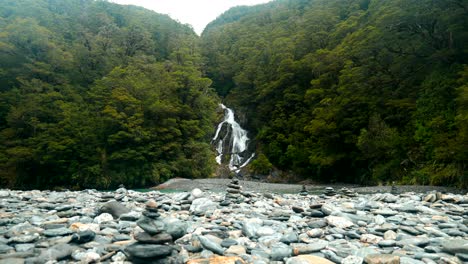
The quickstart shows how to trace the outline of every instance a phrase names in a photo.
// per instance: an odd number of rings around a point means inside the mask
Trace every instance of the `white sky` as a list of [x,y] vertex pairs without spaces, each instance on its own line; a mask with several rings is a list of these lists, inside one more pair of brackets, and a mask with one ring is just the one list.
[[167,14],[172,18],[182,23],[192,25],[196,33],[200,35],[206,25],[231,7],[242,5],[254,5],[269,2],[272,0],[109,0],[112,2],[120,4],[141,6],[159,13]]

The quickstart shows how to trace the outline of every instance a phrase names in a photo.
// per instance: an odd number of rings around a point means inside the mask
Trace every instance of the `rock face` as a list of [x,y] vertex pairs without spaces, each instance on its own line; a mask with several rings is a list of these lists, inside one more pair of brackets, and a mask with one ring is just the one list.
[[[237,182],[231,181],[226,194],[196,190],[180,193],[136,192],[122,188],[115,192],[104,193],[92,190],[77,192],[25,191],[1,190],[0,209],[0,263],[242,263],[326,263],[356,264],[369,263],[400,263],[405,264],[468,263],[468,195],[432,192],[426,193],[386,193],[346,195],[341,189],[338,195],[262,194],[242,191]],[[228,205],[219,204],[226,199],[227,194],[231,195]]]

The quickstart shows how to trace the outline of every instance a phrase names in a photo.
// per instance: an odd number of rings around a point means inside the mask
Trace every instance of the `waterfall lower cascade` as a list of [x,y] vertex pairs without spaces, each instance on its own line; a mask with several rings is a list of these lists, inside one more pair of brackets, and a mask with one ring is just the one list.
[[249,139],[247,135],[247,131],[241,128],[241,126],[236,122],[233,110],[220,103],[220,107],[224,110],[224,119],[218,126],[212,141],[216,148],[217,154],[216,160],[218,164],[223,164],[223,156],[227,154],[230,155],[229,168],[232,171],[239,172],[241,168],[245,167],[255,155],[254,152],[249,156],[248,145]]

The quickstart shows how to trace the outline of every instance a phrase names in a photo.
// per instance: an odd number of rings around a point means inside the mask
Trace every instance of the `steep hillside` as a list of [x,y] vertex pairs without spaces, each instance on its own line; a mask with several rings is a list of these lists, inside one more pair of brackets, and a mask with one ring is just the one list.
[[390,1],[364,0],[277,0],[265,5],[232,9],[211,23],[202,35],[202,49],[208,76],[213,80],[215,88],[228,104],[243,112],[248,118],[249,129],[255,133],[258,144],[259,159],[250,166],[253,171],[267,173],[273,166],[313,180],[370,183],[397,181],[406,183],[467,185],[468,135],[468,49],[468,4],[461,0],[431,1],[400,0]]
[[210,87],[211,81],[202,76],[197,36],[192,29],[160,14],[134,6],[121,6],[103,1],[81,0],[5,0],[0,2],[0,182],[2,186],[25,188],[50,188],[54,186],[100,188],[114,187],[122,183],[131,187],[152,185],[174,176],[190,177],[206,177],[211,175],[214,162],[209,144],[214,128],[217,97]]

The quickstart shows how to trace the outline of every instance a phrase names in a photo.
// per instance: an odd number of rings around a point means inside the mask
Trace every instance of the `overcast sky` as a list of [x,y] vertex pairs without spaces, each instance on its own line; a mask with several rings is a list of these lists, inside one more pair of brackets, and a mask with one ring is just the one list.
[[254,5],[269,2],[272,0],[110,0],[110,2],[121,4],[128,4],[140,6],[150,9],[163,14],[168,14],[170,17],[183,23],[192,25],[196,33],[200,35],[206,25],[231,7],[242,5]]

